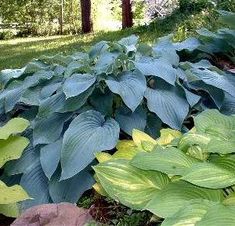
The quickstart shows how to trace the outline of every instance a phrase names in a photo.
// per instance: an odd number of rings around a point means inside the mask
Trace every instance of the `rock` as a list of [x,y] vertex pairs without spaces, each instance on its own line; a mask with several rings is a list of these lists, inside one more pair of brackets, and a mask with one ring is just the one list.
[[45,204],[37,206],[31,208],[26,210],[23,214],[12,223],[11,226],[83,226],[93,218],[89,214],[88,210],[80,208],[70,203],[61,203],[59,204]]

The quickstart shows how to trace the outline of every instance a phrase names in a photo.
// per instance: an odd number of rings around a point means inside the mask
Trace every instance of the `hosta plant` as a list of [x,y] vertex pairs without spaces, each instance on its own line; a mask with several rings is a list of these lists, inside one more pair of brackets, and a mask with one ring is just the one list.
[[[24,149],[28,146],[30,140],[17,134],[22,133],[29,125],[29,123],[27,120],[20,118],[14,118],[1,127],[0,128],[0,168],[4,168],[6,162],[20,158]],[[28,195],[21,186],[17,185],[9,186],[0,180],[0,213],[10,217],[14,217],[18,216],[19,210],[18,206],[18,202],[29,199]]]
[[216,110],[208,110],[198,115],[194,119],[195,127],[183,135],[179,131],[169,130],[162,130],[162,134],[160,138],[156,140],[141,132],[133,130],[133,141],[120,141],[117,147],[117,152],[112,155],[108,155],[104,153],[97,156],[100,163],[94,167],[97,183],[94,187],[98,192],[124,204],[129,207],[140,210],[148,210],[159,217],[164,218],[162,225],[166,226],[181,225],[211,226],[234,225],[235,217],[235,203],[234,198],[235,192],[234,188],[235,182],[235,116],[227,116],[220,113]]
[[[233,99],[235,95],[235,84],[233,76],[229,73],[220,70],[208,61],[193,58],[193,62],[184,62],[180,57],[185,52],[190,55],[193,50],[197,51],[201,44],[197,39],[191,38],[179,43],[172,43],[169,37],[164,37],[152,46],[139,42],[137,36],[133,35],[116,42],[102,41],[93,46],[88,52],[81,52],[68,56],[57,55],[53,57],[42,57],[31,62],[21,69],[11,69],[3,70],[0,75],[0,81],[2,89],[0,93],[0,118],[4,121],[15,116],[23,117],[29,120],[32,126],[27,131],[26,135],[30,140],[30,144],[24,152],[21,158],[6,165],[4,173],[5,178],[18,180],[33,199],[22,202],[22,209],[33,205],[51,202],[61,202],[65,201],[75,203],[85,190],[89,189],[94,183],[90,166],[94,159],[96,153],[105,150],[112,150],[117,144],[119,137],[125,138],[132,134],[133,129],[144,131],[155,138],[159,135],[159,128],[168,126],[178,130],[187,131],[190,126],[191,114],[207,108],[217,108],[222,112],[228,114],[235,112],[235,107]],[[148,141],[145,148],[149,146]]]

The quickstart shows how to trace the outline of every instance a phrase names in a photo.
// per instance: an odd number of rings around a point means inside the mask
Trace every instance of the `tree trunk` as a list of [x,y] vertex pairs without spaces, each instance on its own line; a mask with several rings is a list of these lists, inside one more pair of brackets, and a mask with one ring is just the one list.
[[93,30],[92,26],[91,11],[91,0],[80,0],[81,8],[82,25],[82,32],[84,33],[88,33],[92,31]]
[[133,18],[132,11],[131,0],[122,0],[122,29],[129,28],[127,27],[132,27],[133,25]]
[[63,29],[64,15],[64,0],[61,0],[60,13],[60,35],[63,35]]

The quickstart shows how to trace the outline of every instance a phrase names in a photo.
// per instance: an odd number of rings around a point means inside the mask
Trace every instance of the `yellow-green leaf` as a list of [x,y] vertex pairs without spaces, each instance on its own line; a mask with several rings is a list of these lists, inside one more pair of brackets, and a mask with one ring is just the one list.
[[0,139],[4,139],[4,140],[8,139],[10,135],[15,134],[21,133],[22,132],[30,125],[28,120],[21,118],[14,118],[9,121],[2,127],[0,129]]
[[4,183],[5,182],[0,181],[0,204],[10,204],[25,200],[31,198],[28,195],[21,186],[17,185],[16,185],[9,187]]
[[8,217],[10,217],[15,218],[19,216],[19,208],[17,203],[14,203],[10,204],[0,204],[0,214],[2,214]]
[[183,135],[182,134],[180,131],[171,129],[167,128],[169,129],[161,129],[160,133],[160,135],[161,133],[160,138],[157,139],[157,144],[162,145],[167,145],[171,143],[174,139],[179,138]]
[[29,141],[27,138],[18,136],[12,136],[5,140],[0,140],[0,168],[8,161],[17,159],[21,156],[24,149],[28,146],[29,142]]
[[151,137],[147,134],[139,130],[135,129],[133,129],[132,133],[132,137],[134,142],[137,146],[141,146],[141,145],[143,141],[153,143],[153,144],[157,144],[157,142]]

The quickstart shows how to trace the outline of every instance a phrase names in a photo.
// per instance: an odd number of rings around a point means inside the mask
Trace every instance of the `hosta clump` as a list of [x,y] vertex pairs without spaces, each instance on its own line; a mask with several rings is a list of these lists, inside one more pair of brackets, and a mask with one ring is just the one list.
[[208,226],[234,225],[235,215],[235,204],[234,200],[235,190],[235,175],[234,171],[235,167],[235,116],[227,116],[220,113],[216,110],[208,110],[194,117],[195,127],[187,133],[182,134],[178,131],[167,129],[161,130],[161,137],[156,140],[152,138],[140,131],[133,130],[133,141],[120,141],[117,147],[117,152],[112,155],[104,153],[98,154],[97,157],[100,163],[94,167],[97,183],[93,186],[99,193],[110,197],[132,208],[142,210],[148,210],[159,217],[165,218],[162,225],[166,226],[179,225],[210,225]]
[[[17,135],[23,132],[29,125],[28,121],[22,118],[14,118],[1,127],[0,128],[0,168],[4,168],[5,164],[9,161],[17,159],[21,157],[23,151],[29,144],[29,140],[23,136]],[[28,194],[24,191],[22,187],[18,185],[9,186],[2,181],[0,176],[0,213],[10,217],[17,217],[19,213],[18,202],[25,200],[29,198]]]
[[[90,165],[94,159],[95,153],[105,150],[111,150],[116,146],[121,130],[121,137],[131,135],[134,128],[144,131],[156,138],[162,125],[166,124],[175,129],[186,131],[191,112],[201,111],[206,108],[216,108],[228,114],[234,112],[235,83],[231,74],[219,70],[207,61],[200,61],[196,63],[186,62],[180,62],[179,54],[186,52],[190,53],[202,44],[196,39],[191,38],[181,43],[172,43],[169,36],[159,40],[157,44],[151,46],[138,42],[138,37],[133,35],[116,42],[110,42],[102,41],[93,46],[89,52],[78,53],[68,56],[57,55],[53,57],[42,57],[38,60],[32,61],[23,68],[14,70],[5,70],[1,72],[0,79],[2,90],[0,94],[0,116],[3,121],[17,115],[30,120],[32,126],[28,130],[26,135],[30,140],[30,144],[20,159],[6,165],[4,173],[5,177],[14,176],[26,190],[33,199],[22,203],[23,208],[42,203],[67,201],[75,203],[83,192],[94,184]],[[149,148],[149,143],[144,144]],[[183,124],[186,118],[187,124]]]

